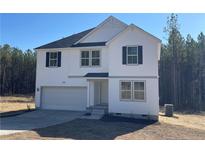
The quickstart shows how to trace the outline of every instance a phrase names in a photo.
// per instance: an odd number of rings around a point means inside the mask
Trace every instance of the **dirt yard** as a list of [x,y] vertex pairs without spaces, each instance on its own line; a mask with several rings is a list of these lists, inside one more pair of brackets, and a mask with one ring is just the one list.
[[21,110],[25,110],[29,108],[31,109],[35,108],[33,96],[30,96],[21,95],[17,96],[0,96],[0,113],[4,112],[17,111]]
[[[72,121],[57,125],[25,132],[8,135],[4,136],[0,136],[0,139],[81,139],[88,140],[92,139],[97,140],[105,139],[103,140],[124,139],[128,140],[145,139],[151,140],[172,139],[196,139],[196,140],[200,139],[205,140],[205,112],[194,114],[189,114],[175,113],[173,117],[165,117],[161,111],[159,118],[159,122],[148,122],[140,120],[136,120],[124,118],[116,118],[111,117],[107,118],[106,117],[100,120],[76,119]],[[19,110],[27,108],[27,104],[31,104],[34,108],[33,99],[30,97],[1,97],[1,112],[11,111],[15,110]]]
[[131,121],[123,118],[119,119],[111,118],[111,120],[104,118],[106,119],[98,120],[76,119],[72,121],[65,123],[57,125],[25,132],[8,135],[4,136],[0,136],[0,139],[59,139],[67,139],[90,140],[111,140],[115,139],[126,140],[164,140],[166,139],[171,140],[186,139],[193,140],[191,139],[198,140],[205,140],[205,129],[195,129],[187,127],[180,125],[171,124],[164,122],[158,122],[156,123],[140,121]]

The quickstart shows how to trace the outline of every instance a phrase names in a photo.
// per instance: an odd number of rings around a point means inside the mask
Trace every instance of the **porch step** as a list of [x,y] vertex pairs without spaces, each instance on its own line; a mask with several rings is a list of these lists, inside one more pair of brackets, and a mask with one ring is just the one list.
[[95,108],[93,109],[91,114],[94,115],[104,115],[105,113],[105,109],[99,109]]
[[94,106],[93,109],[97,109],[104,110],[108,109],[108,106],[106,105],[96,105],[98,106]]

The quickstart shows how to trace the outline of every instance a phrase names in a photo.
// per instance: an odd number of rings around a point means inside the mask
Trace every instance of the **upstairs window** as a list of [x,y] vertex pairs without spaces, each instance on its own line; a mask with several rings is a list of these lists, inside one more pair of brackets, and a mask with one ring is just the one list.
[[143,64],[143,47],[141,46],[123,46],[122,49],[122,64],[125,65],[134,65]]
[[99,66],[100,64],[100,53],[97,49],[96,51],[92,51],[92,66]]
[[127,64],[138,64],[138,48],[136,47],[127,47]]
[[89,51],[82,51],[81,54],[81,66],[89,66]]
[[46,52],[46,67],[60,67],[61,65],[61,52]]
[[90,50],[88,51],[81,51],[81,64],[82,68],[84,66],[90,66],[88,67],[95,66],[100,66],[100,51],[98,50]]
[[53,67],[57,67],[58,61],[58,53],[56,52],[50,52],[49,57],[49,66]]

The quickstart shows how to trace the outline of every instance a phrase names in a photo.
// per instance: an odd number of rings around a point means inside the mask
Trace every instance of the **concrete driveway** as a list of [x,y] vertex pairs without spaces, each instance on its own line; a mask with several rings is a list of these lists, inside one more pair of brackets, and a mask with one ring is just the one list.
[[35,111],[34,111],[22,114],[17,116],[0,118],[0,135],[6,135],[10,134],[24,131],[39,128],[41,128],[58,124],[66,122],[71,121],[82,116],[85,113],[83,112],[68,111],[52,110],[37,110]]

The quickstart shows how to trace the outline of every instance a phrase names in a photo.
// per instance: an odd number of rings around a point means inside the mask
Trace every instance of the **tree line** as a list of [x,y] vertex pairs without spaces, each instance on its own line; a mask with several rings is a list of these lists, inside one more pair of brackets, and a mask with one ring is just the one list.
[[4,95],[23,94],[29,94],[34,93],[35,89],[36,65],[36,53],[31,51],[32,50],[28,50],[24,52],[21,50],[17,48],[12,47],[7,44],[6,45],[0,46],[0,95]]
[[180,27],[178,23],[178,19],[177,15],[173,14],[167,19],[167,25],[165,28],[165,32],[168,36],[167,39],[167,43],[162,45],[161,52],[161,56],[159,64],[159,73],[160,79],[159,77],[160,85],[160,104],[162,105],[166,103],[170,103],[174,104],[175,109],[180,110],[188,109],[197,110],[205,110],[205,35],[202,33],[199,34],[196,41],[189,35],[185,38],[181,35],[180,31]]
[[[169,18],[168,16],[167,24],[165,28],[165,32],[167,35],[167,42],[164,44],[162,44],[161,51],[161,55],[159,65],[159,79],[160,105],[164,105],[165,103],[169,103],[174,104],[175,110],[205,110],[205,35],[202,33],[199,34],[197,40],[195,40],[189,35],[185,38],[181,35],[177,15],[172,14]],[[8,45],[0,46],[0,95],[10,94],[23,94],[34,93],[35,89],[35,84],[36,58],[36,53],[29,50],[24,52],[19,49],[11,47]]]

